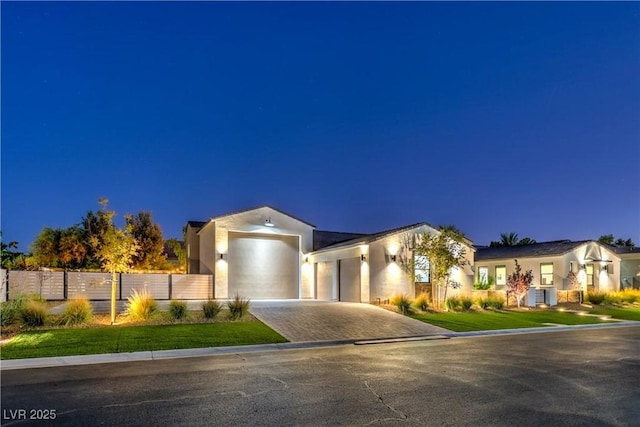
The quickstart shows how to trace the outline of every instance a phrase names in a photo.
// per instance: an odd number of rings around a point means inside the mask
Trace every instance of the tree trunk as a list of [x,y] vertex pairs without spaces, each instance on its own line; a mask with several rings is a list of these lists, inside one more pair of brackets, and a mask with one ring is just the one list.
[[116,312],[116,308],[117,286],[117,274],[116,272],[112,272],[112,278],[111,301],[111,325],[115,325]]

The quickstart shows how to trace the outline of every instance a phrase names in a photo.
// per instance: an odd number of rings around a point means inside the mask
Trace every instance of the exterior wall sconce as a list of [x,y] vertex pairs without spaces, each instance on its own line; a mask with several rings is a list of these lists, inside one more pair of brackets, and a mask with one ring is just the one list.
[[601,266],[601,270],[604,271],[608,271],[608,264],[604,264]]
[[580,267],[579,265],[580,270],[586,270],[586,264],[580,264]]
[[391,262],[396,262],[397,258],[397,256],[395,255],[390,255],[389,258]]
[[361,261],[366,261],[367,259],[366,255],[365,254],[361,254],[361,258],[360,256]]
[[306,257],[305,259],[305,263],[306,261],[308,264],[309,260],[309,257]]
[[272,222],[270,217],[266,220],[265,221],[264,226],[269,227],[275,227],[275,224]]
[[220,252],[218,259],[221,260],[225,260],[226,258],[225,254],[221,253]]

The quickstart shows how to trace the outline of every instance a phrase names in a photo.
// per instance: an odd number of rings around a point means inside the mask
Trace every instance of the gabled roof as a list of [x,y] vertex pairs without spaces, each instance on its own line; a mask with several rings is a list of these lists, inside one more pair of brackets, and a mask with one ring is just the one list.
[[204,226],[207,222],[199,221],[188,221],[188,223],[187,224],[193,228],[199,229]]
[[485,260],[511,258],[538,257],[560,255],[567,253],[580,246],[594,241],[592,240],[577,241],[563,240],[543,242],[526,245],[491,247],[478,247],[475,256],[475,261]]
[[603,245],[606,247],[617,254],[623,254],[640,253],[640,247],[621,246],[605,244]]
[[202,225],[201,228],[212,222],[214,222],[219,219],[234,215],[240,214],[264,208],[268,208],[280,213],[291,218],[310,226],[311,227],[315,228],[316,226],[295,216],[294,216],[279,209],[273,207],[269,205],[264,205],[256,207],[253,208],[245,209],[213,217]]
[[322,252],[328,250],[332,250],[337,248],[348,247],[354,245],[371,243],[391,235],[406,231],[423,226],[428,226],[437,230],[438,229],[424,222],[414,224],[387,230],[377,233],[365,235],[328,246],[321,249],[315,252]]
[[346,232],[340,232],[320,230],[313,230],[313,250],[316,251],[335,244],[344,242],[344,241],[361,238],[367,236],[367,234]]

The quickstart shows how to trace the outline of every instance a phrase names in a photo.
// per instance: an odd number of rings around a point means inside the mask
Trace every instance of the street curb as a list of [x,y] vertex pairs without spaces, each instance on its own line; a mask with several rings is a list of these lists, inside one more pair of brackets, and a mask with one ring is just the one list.
[[295,342],[254,345],[167,350],[89,355],[66,356],[4,360],[0,361],[0,371],[84,365],[111,363],[148,361],[192,357],[201,357],[230,354],[331,347],[349,345],[361,345],[412,342],[431,340],[440,340],[454,338],[464,338],[520,334],[545,333],[591,329],[598,329],[640,326],[640,321],[626,321],[618,323],[558,326],[501,330],[462,332],[453,332],[445,334],[375,339],[354,339],[325,341]]

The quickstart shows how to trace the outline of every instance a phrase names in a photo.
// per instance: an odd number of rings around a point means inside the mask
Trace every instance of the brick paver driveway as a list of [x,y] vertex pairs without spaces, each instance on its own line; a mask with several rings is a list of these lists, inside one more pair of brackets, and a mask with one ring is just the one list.
[[389,338],[430,335],[439,335],[450,331],[409,318],[369,304],[338,302],[312,301],[288,300],[290,301],[252,301],[250,311],[253,315],[292,342],[298,342],[336,340]]

